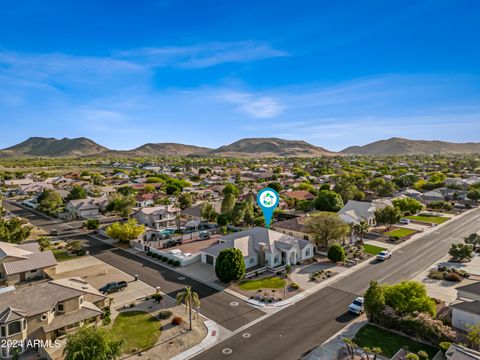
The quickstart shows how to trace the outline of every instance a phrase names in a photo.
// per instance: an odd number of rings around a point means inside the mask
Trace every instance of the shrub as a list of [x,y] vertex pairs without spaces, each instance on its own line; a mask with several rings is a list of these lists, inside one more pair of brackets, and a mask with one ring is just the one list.
[[428,353],[422,350],[420,350],[417,354],[419,358],[419,359],[424,360],[428,360],[429,358]]
[[169,265],[173,265],[174,261],[175,260],[170,259],[169,258],[167,262]]
[[163,310],[165,311],[160,311],[157,316],[159,320],[165,320],[171,317],[172,316],[172,312],[171,311]]
[[405,360],[418,360],[420,359],[418,355],[411,353],[410,353],[405,356]]
[[163,262],[168,262],[169,258],[168,260],[168,257],[162,257],[161,260]]
[[77,251],[76,254],[78,256],[84,256],[86,253],[87,252],[83,249],[81,249]]
[[439,345],[439,347],[443,353],[447,353],[446,352],[451,345],[451,342],[440,342]]
[[463,279],[463,277],[455,272],[451,271],[447,272],[446,271],[443,275],[443,278],[448,281],[450,281],[461,282]]
[[158,303],[160,303],[163,299],[163,295],[159,293],[156,293],[154,294],[150,297]]
[[180,261],[179,260],[175,260],[173,263],[174,266],[180,266]]
[[172,319],[171,324],[175,326],[179,325],[183,323],[183,319],[181,317],[177,316]]
[[328,259],[334,262],[339,262],[345,260],[346,255],[344,250],[343,247],[337,244],[334,244],[329,248],[327,256],[328,256]]

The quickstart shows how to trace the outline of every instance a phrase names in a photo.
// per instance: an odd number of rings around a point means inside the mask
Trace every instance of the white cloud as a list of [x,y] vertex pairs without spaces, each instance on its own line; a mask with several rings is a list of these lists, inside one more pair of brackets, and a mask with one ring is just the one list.
[[239,63],[250,62],[268,58],[287,56],[286,52],[274,49],[268,43],[253,41],[241,41],[239,42],[213,42],[190,46],[178,47],[150,47],[114,52],[113,56],[119,59],[123,59],[144,64],[148,66],[161,67],[198,68],[204,68],[226,63]]
[[258,118],[270,118],[278,116],[283,110],[283,106],[278,101],[271,97],[267,96],[262,96],[258,97],[254,94],[237,92],[226,92],[218,97],[236,105],[237,109],[248,114],[253,117]]

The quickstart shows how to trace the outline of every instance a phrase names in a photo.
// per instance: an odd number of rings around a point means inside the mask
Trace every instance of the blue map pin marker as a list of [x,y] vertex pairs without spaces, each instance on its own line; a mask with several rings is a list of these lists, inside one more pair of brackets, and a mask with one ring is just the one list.
[[265,188],[259,192],[257,196],[257,203],[262,210],[264,217],[266,228],[268,229],[275,209],[278,205],[279,201],[279,195],[274,189],[270,188]]

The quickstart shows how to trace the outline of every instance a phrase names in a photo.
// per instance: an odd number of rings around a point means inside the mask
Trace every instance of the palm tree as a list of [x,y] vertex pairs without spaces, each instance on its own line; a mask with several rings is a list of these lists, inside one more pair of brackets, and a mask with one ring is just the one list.
[[364,236],[365,233],[368,232],[369,228],[369,225],[367,221],[361,220],[360,222],[355,224],[354,226],[354,230],[355,234],[356,235],[360,237],[360,239],[359,243],[363,244]]
[[200,305],[200,300],[198,295],[195,291],[194,292],[190,286],[187,286],[182,292],[178,293],[176,298],[177,300],[177,305],[182,304],[186,305],[186,310],[189,311],[189,330],[192,330],[192,308],[195,307],[199,307]]

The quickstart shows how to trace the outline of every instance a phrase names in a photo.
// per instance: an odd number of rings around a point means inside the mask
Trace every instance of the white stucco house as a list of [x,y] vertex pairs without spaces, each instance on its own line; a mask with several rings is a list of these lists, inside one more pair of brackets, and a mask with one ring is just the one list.
[[366,221],[370,226],[374,226],[376,223],[375,215],[375,211],[382,209],[388,206],[393,206],[392,202],[387,199],[377,199],[370,202],[366,202],[353,200],[349,200],[345,206],[338,211],[338,215],[347,223],[358,223],[361,221]]
[[232,248],[240,249],[244,257],[245,264],[247,269],[253,268],[257,266],[275,268],[284,265],[294,265],[300,261],[312,258],[315,252],[315,246],[311,242],[261,227],[253,227],[255,228],[245,230],[221,237],[218,244],[206,248],[201,251],[201,261],[207,264],[214,265],[217,257],[223,249]]
[[71,200],[66,204],[65,208],[68,218],[77,219],[88,219],[95,218],[99,216],[101,211],[107,207],[109,201],[108,197],[92,198],[94,197],[88,197],[85,199],[79,199]]
[[465,331],[469,331],[469,327],[480,322],[480,282],[476,282],[467,285],[461,286],[457,288],[457,300],[450,306],[452,309],[452,327]]

